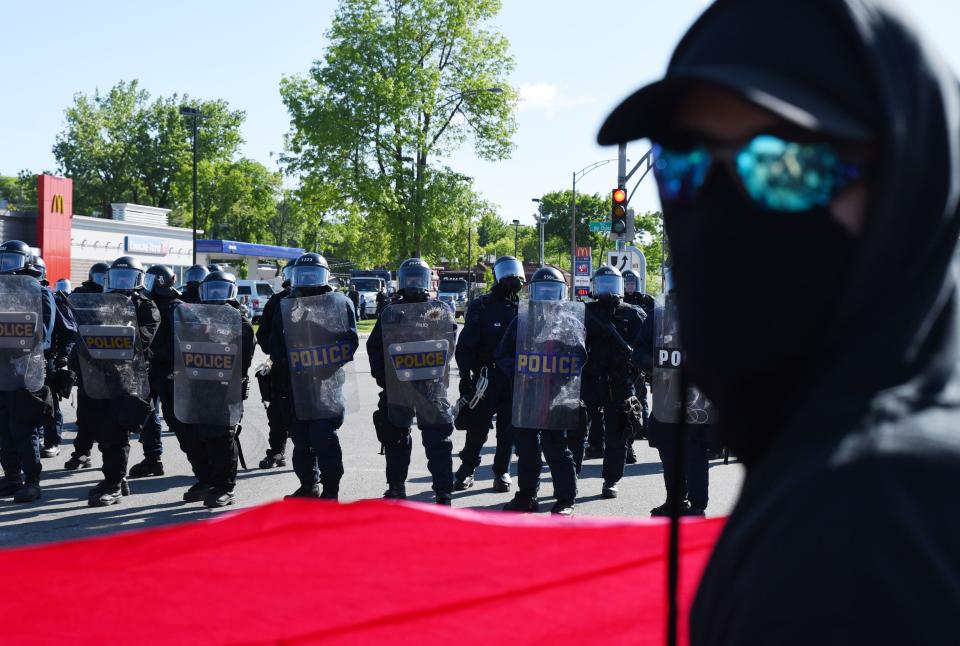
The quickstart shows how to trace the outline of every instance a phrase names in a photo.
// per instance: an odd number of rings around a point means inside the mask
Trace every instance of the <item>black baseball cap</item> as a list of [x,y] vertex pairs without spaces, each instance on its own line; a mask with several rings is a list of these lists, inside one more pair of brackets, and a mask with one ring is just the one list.
[[[877,92],[850,20],[840,9],[844,3],[827,0],[788,0],[780,3],[767,0],[718,0],[695,22],[675,50],[664,78],[641,88],[616,107],[603,123],[597,138],[601,145],[621,143],[645,137],[654,137],[670,128],[675,110],[689,90],[696,85],[711,84],[728,90],[802,128],[854,141],[868,141],[879,128],[874,127]],[[852,87],[850,79],[859,79]]]

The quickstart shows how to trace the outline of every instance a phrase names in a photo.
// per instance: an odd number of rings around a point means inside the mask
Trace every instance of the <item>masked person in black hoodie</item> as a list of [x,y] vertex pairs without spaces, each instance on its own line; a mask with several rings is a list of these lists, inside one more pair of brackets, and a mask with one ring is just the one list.
[[[640,90],[612,113],[597,138],[606,145],[649,136],[657,145],[655,167],[672,254],[681,328],[690,378],[719,407],[722,438],[748,468],[742,491],[702,579],[691,617],[691,644],[955,644],[954,623],[960,611],[960,521],[953,504],[960,485],[960,423],[958,379],[956,249],[960,224],[960,92],[956,78],[895,8],[877,0],[721,0],[710,7],[677,47],[664,80]],[[726,275],[720,271],[733,247],[747,251],[753,272],[736,316],[728,316]],[[820,293],[815,309],[802,295]],[[900,295],[895,310],[888,305],[891,291]]]

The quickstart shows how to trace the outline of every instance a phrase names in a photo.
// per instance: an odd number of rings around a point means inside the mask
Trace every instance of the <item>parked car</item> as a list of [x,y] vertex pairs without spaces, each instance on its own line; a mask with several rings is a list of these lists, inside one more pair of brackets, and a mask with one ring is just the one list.
[[237,279],[238,295],[239,300],[246,296],[250,307],[252,310],[252,319],[255,324],[259,322],[268,299],[275,293],[269,281]]

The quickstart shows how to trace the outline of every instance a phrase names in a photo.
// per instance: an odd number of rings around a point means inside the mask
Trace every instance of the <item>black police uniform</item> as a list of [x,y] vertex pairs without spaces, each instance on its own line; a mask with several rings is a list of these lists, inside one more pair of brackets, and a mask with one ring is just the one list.
[[[273,365],[270,375],[275,376],[276,382],[283,382],[285,423],[289,424],[294,446],[293,457],[293,467],[301,485],[293,497],[317,497],[334,500],[338,498],[339,484],[344,472],[341,446],[337,432],[344,422],[343,416],[335,418],[304,420],[295,419],[290,394],[291,377],[282,317],[278,315],[272,319],[272,331],[269,337],[269,350]],[[351,304],[346,311],[347,325],[350,329],[349,342],[352,356],[360,345],[356,327],[356,317]],[[326,294],[333,290],[330,286],[325,285],[305,289],[301,288],[285,291],[285,297],[294,298]],[[322,485],[322,492],[313,492],[318,482]],[[279,299],[275,311],[279,315]],[[268,412],[276,403],[271,403]]]
[[[184,500],[190,502],[203,501],[210,506],[221,506],[207,503],[224,494],[232,494],[235,487],[239,455],[237,432],[240,425],[234,427],[202,424],[187,424],[178,419],[175,428],[181,448],[187,456],[197,481],[184,495]],[[221,306],[235,308],[241,313],[241,349],[242,353],[243,399],[247,398],[248,386],[248,373],[255,347],[254,331],[243,307],[236,301],[228,301]],[[169,357],[173,360],[173,346]]]
[[[577,495],[577,470],[569,441],[572,430],[551,430],[527,428],[512,428],[518,454],[518,490],[513,502],[508,504],[508,509],[516,511],[537,511],[537,499],[542,468],[541,453],[546,459],[551,474],[556,502],[552,511],[557,513],[565,509],[567,514],[571,511]],[[517,317],[509,325],[495,351],[495,366],[507,384],[503,391],[503,397],[506,401],[506,412],[508,421],[512,405],[512,385],[517,347]]]
[[[24,389],[0,393],[0,464],[5,475],[0,482],[0,495],[14,495],[15,502],[30,502],[40,497],[39,485],[42,468],[40,453],[44,424],[53,420],[53,395],[49,385],[45,384],[39,391],[31,392]],[[67,322],[57,308],[52,293],[43,289],[42,310],[44,333],[44,352],[48,368],[51,364],[63,367],[75,341],[75,323],[71,334]]]
[[[377,435],[383,447],[386,460],[386,474],[388,486],[403,485],[407,478],[412,449],[411,427],[397,427],[389,421],[387,398],[385,366],[381,322],[390,317],[390,307],[387,307],[373,328],[366,345],[372,375],[381,389],[377,409],[372,416]],[[453,424],[422,424],[417,421],[423,436],[423,442],[433,483],[433,489],[439,501],[443,499],[448,501],[453,488],[452,441]],[[430,302],[438,307],[448,307],[424,294],[418,298],[408,299],[401,297],[397,304]]]
[[[129,432],[139,430],[144,421],[135,422],[131,413],[141,405],[149,407],[149,402],[134,403],[133,397],[121,397],[109,399],[88,399],[89,417],[90,422],[96,429],[96,437],[103,460],[102,469],[104,480],[90,492],[91,501],[102,494],[114,491],[118,488],[126,494],[126,479],[130,445],[129,444]],[[136,314],[138,329],[138,341],[140,350],[149,362],[150,356],[150,347],[160,325],[160,314],[158,308],[146,295],[141,288],[131,292],[128,297],[132,300]],[[117,295],[124,292],[110,292]]]
[[[90,466],[90,455],[96,439],[96,428],[89,418],[90,412],[90,400],[82,385],[82,374],[79,368],[75,345],[70,357],[70,367],[77,376],[76,409],[76,434],[74,438],[72,456],[65,462],[65,468],[71,470]],[[87,280],[73,290],[72,293],[86,294],[103,292],[103,286],[91,280]]]
[[199,304],[201,301],[198,283],[188,283],[185,287],[179,300],[185,303],[194,304]]
[[[69,359],[78,335],[78,329],[73,313],[68,304],[64,295],[60,292],[54,292],[53,297],[56,308],[56,313],[51,346],[45,351],[46,369],[46,384],[53,394],[53,418],[44,424],[43,435],[43,452],[52,452],[45,457],[55,457],[59,452],[59,446],[62,440],[63,416],[60,407],[60,401],[69,397],[76,380],[76,374],[69,366]],[[45,286],[47,281],[41,281]]]
[[491,291],[472,302],[467,309],[464,326],[457,340],[455,356],[460,374],[460,394],[469,397],[482,369],[486,368],[489,384],[485,394],[474,409],[462,409],[460,423],[466,427],[465,445],[459,456],[462,462],[455,475],[458,484],[474,474],[481,461],[481,451],[487,439],[493,416],[497,415],[497,442],[493,465],[495,480],[508,473],[514,440],[511,424],[509,379],[494,367],[495,352],[511,322],[516,318],[518,307],[516,298],[497,284]]
[[[635,394],[634,383],[636,375],[631,362],[632,357],[627,353],[621,342],[632,345],[639,336],[645,316],[641,309],[622,303],[613,308],[602,300],[586,304],[586,341],[588,356],[584,371],[584,400],[600,407],[603,413],[605,447],[602,471],[605,484],[615,485],[623,476],[628,443],[632,435],[632,429],[625,429],[626,420],[622,408],[624,401]],[[615,329],[619,339],[613,336],[610,323]]]
[[[648,294],[640,292],[625,295],[624,302],[639,308],[644,312],[647,321],[652,325],[653,321],[653,315],[656,305],[654,298]],[[649,372],[645,371],[637,380],[635,385],[637,392],[637,396],[641,402],[643,423],[645,431],[648,427],[649,415],[648,388]]]
[[[292,423],[292,403],[290,397],[289,375],[277,370],[271,370],[268,374],[262,377],[258,374],[261,395],[265,406],[269,429],[267,455],[260,463],[261,469],[285,465],[285,450]],[[280,301],[292,293],[288,286],[272,295],[264,306],[256,336],[257,341],[261,348],[268,356],[272,356],[272,336],[279,322],[282,335],[282,318],[280,314]]]

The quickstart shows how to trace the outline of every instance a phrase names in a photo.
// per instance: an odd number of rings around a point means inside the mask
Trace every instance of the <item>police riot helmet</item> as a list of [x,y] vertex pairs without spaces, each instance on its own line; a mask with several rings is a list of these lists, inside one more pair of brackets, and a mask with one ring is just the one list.
[[236,278],[232,273],[221,271],[215,271],[209,273],[202,281],[199,288],[200,298],[203,303],[223,303],[236,300],[237,294]]
[[206,266],[200,265],[194,265],[188,269],[185,275],[185,283],[188,285],[193,285],[198,286],[206,277],[211,272]]
[[144,277],[144,287],[147,292],[153,295],[168,296],[177,296],[178,294],[174,288],[176,281],[176,274],[170,267],[159,263],[148,268]]
[[324,257],[317,253],[309,252],[300,256],[290,265],[289,276],[291,288],[300,288],[319,287],[327,285],[329,281],[329,266]]
[[47,266],[41,255],[32,255],[25,269],[24,273],[36,278],[45,285],[49,285],[46,281]]
[[427,293],[431,285],[431,271],[429,265],[420,258],[410,258],[401,263],[397,273],[398,289],[406,298],[408,298]]
[[495,261],[494,268],[494,275],[497,285],[505,287],[513,293],[519,292],[523,285],[525,278],[525,273],[521,262],[516,258],[512,256],[502,256]]
[[107,273],[110,268],[109,264],[102,262],[96,262],[90,268],[88,274],[88,279],[89,281],[98,285],[102,288],[105,284]]
[[105,291],[111,292],[116,291],[129,292],[143,287],[144,281],[144,270],[140,261],[133,257],[129,256],[122,256],[113,261],[108,272],[106,282]]
[[0,245],[0,274],[18,274],[25,273],[26,267],[32,263],[33,255],[31,248],[24,242],[17,240],[10,240]]
[[624,293],[627,295],[631,295],[641,291],[640,287],[641,285],[640,274],[636,271],[632,269],[627,269],[622,272]]
[[212,273],[218,271],[223,272],[227,269],[221,264],[214,263],[206,266],[207,270]]
[[567,289],[567,284],[559,270],[553,267],[544,267],[539,269],[534,273],[528,286],[529,296],[532,301],[562,301],[565,297]]
[[601,299],[616,300],[622,299],[624,292],[624,280],[620,271],[614,267],[607,265],[599,268],[595,273],[592,279],[592,293],[593,297],[599,300]]
[[68,294],[72,291],[72,287],[69,279],[61,278],[56,281],[56,291],[61,293]]
[[281,286],[285,288],[289,287],[291,283],[291,277],[292,265],[288,264],[281,269],[282,281]]

